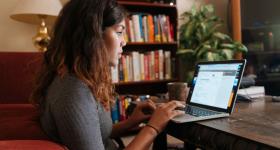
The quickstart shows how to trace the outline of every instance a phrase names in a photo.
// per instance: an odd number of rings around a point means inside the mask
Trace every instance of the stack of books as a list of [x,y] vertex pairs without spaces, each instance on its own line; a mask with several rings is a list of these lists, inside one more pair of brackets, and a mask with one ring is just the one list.
[[264,86],[251,86],[251,87],[240,89],[238,91],[238,95],[250,98],[250,99],[254,99],[262,97],[266,96],[265,95],[265,90]]
[[131,42],[164,42],[162,43],[170,42],[174,42],[174,29],[173,31],[174,26],[170,21],[170,20],[169,16],[161,14],[159,15],[155,15],[143,13],[136,13],[138,14],[133,14],[130,16],[125,20],[126,26],[126,32],[125,37],[126,41]]
[[162,80],[165,80],[172,79],[174,72],[172,68],[175,62],[174,58],[171,57],[171,51],[165,51],[161,49],[159,50],[151,51],[144,53],[140,53],[137,51],[133,51],[123,55],[122,56],[119,61],[119,65],[111,68],[112,79],[113,83],[123,82],[140,81]]

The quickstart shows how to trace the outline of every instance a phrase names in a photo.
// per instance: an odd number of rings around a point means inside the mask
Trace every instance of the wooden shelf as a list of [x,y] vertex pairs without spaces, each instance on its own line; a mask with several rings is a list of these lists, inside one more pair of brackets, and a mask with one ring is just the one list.
[[249,52],[245,54],[245,58],[257,57],[261,57],[266,58],[264,57],[279,56],[280,54],[280,50],[271,50],[267,51],[247,51]]
[[162,83],[173,82],[177,80],[175,79],[169,79],[165,80],[154,80],[140,81],[135,81],[123,82],[115,83],[116,86],[123,85],[133,85],[133,86],[135,85],[148,84]]
[[144,7],[143,6],[150,7],[154,7],[169,8],[176,8],[176,5],[165,4],[159,3],[154,3],[144,2],[140,2],[124,1],[118,1],[119,4],[126,6],[140,6]]
[[115,84],[116,88],[116,92],[120,94],[137,94],[135,95],[148,94],[153,95],[159,93],[166,93],[167,91],[167,83],[177,81],[176,79],[172,79],[170,80],[158,80],[148,81],[130,82],[124,82]]
[[270,50],[268,51],[247,51],[249,52],[245,55],[269,55],[280,54],[280,50]]
[[[170,22],[172,25],[174,36],[174,42],[127,42],[127,45],[123,49],[125,55],[125,53],[129,54],[131,52],[136,51],[140,53],[146,53],[152,51],[158,50],[169,51],[171,52],[171,60],[174,64],[173,68],[175,71],[172,77],[177,78],[177,69],[175,68],[177,65],[176,52],[178,48],[177,32],[178,18],[178,14],[176,5],[165,4],[161,3],[151,3],[146,1],[126,0],[116,0],[121,5],[127,10],[130,15],[139,14],[148,14],[153,16],[164,15],[169,16]],[[115,86],[116,92],[120,94],[147,94],[154,95],[158,93],[167,93],[167,83],[177,81],[176,79],[171,79],[169,80],[156,80],[148,81],[128,82],[124,82],[116,83]]]
[[257,26],[252,26],[246,27],[246,26],[241,29],[243,30],[257,30],[270,29],[271,31],[271,28],[279,28],[280,26],[279,24],[269,24],[265,25]]
[[168,42],[164,43],[160,42],[129,42],[128,41],[127,46],[137,46],[148,45],[146,46],[155,45],[177,45],[177,42]]
[[136,50],[140,52],[144,53],[148,51],[151,51],[159,49],[167,50],[172,51],[171,54],[172,57],[176,57],[176,53],[178,45],[177,42],[170,42],[166,43],[156,42],[158,43],[150,42],[129,42],[124,48],[123,46],[124,53],[134,51]]

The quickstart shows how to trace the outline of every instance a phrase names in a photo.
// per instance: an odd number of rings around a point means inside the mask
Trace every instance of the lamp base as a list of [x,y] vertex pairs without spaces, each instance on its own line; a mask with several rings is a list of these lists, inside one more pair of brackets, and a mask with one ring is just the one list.
[[33,37],[33,43],[36,48],[40,51],[42,52],[46,51],[48,46],[50,42],[50,37],[48,36],[42,35],[44,36],[40,35],[41,36],[35,35],[37,36]]
[[41,24],[38,29],[38,33],[32,38],[34,46],[40,51],[42,52],[46,51],[51,39],[49,35],[48,34],[48,30],[46,25],[45,24],[44,18],[42,16],[41,20],[42,20]]

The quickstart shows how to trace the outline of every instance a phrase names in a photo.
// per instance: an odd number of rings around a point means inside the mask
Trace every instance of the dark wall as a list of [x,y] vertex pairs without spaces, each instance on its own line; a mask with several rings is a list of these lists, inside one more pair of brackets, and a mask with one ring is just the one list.
[[265,25],[276,24],[280,24],[280,0],[241,0],[241,4],[242,22],[242,27],[245,28],[249,27]]

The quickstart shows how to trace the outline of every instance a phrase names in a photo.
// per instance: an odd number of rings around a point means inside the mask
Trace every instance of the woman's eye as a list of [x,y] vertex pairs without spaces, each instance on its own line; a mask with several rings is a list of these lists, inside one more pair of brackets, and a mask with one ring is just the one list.
[[117,32],[117,35],[120,36],[124,33],[122,32]]

